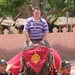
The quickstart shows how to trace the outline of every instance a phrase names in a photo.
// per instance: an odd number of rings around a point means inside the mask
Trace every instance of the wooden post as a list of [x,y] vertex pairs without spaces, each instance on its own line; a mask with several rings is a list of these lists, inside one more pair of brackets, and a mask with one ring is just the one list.
[[73,18],[71,18],[71,31],[72,33],[72,28],[73,22]]
[[66,25],[68,31],[68,12],[66,12]]

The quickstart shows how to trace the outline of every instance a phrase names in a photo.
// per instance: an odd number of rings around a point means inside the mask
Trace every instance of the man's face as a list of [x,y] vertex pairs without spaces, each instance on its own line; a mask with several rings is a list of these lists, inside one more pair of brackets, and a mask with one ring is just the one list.
[[62,71],[63,75],[65,74],[66,75],[70,75],[71,70],[71,66],[68,66],[62,69]]
[[7,67],[7,65],[6,64],[2,64],[1,66],[0,64],[0,69],[1,71],[5,71]]
[[38,19],[39,19],[41,14],[40,10],[35,9],[33,13],[33,16]]

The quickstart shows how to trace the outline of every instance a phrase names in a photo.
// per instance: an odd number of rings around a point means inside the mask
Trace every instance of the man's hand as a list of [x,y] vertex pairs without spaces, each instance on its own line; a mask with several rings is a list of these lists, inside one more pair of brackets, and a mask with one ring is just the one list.
[[41,40],[40,43],[41,44],[45,45],[44,40]]
[[29,41],[29,46],[31,46],[33,44],[32,41]]

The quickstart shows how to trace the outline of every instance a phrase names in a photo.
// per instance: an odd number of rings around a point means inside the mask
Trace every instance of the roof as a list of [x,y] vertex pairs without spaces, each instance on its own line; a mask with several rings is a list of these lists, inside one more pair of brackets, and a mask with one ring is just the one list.
[[18,18],[15,23],[15,26],[21,26],[25,24],[26,19]]
[[[65,17],[58,17],[57,21],[57,25],[66,25],[67,23],[67,18]],[[73,17],[68,17],[68,24],[71,24],[69,25],[74,24],[75,24],[75,17],[71,18]]]
[[12,20],[3,20],[1,24],[1,25],[12,26],[15,22]]

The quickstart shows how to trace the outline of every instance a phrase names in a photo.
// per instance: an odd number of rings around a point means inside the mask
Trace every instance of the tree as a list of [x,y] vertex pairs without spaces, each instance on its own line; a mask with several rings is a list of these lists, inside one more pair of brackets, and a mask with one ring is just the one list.
[[0,16],[4,17],[4,19],[7,15],[8,16],[12,17],[14,21],[19,17],[26,18],[32,15],[32,11],[35,6],[41,7],[40,8],[42,13],[42,17],[46,19],[48,21],[52,19],[53,18],[55,18],[53,22],[51,23],[54,23],[55,19],[60,16],[64,14],[63,13],[66,11],[69,11],[70,12],[70,16],[74,16],[75,14],[74,15],[75,9],[75,0],[0,0]]
[[[71,6],[73,6],[74,9],[75,7],[75,0],[0,0],[0,12],[1,14],[0,15],[3,16],[8,15],[13,17],[13,18],[18,14],[27,14],[28,17],[32,15],[32,13],[30,11],[33,9],[31,8],[37,6],[41,8],[42,15],[44,16],[44,13],[46,17],[53,13],[54,13],[57,15],[62,15],[60,14],[64,8],[68,8],[67,9]],[[54,12],[56,12],[57,9],[57,13]],[[52,13],[50,12],[53,11]]]
[[[30,12],[32,8],[33,7],[37,6],[41,8],[42,15],[46,14],[45,15],[46,17],[53,13],[55,13],[57,9],[58,13],[58,14],[65,8],[69,9],[67,8],[72,5],[73,6],[75,7],[75,1],[73,0],[0,0],[0,12],[1,14],[0,15],[4,16],[7,15],[14,17],[18,14],[22,13],[27,14],[28,17],[32,15],[32,13]],[[53,12],[51,13],[51,9]]]

